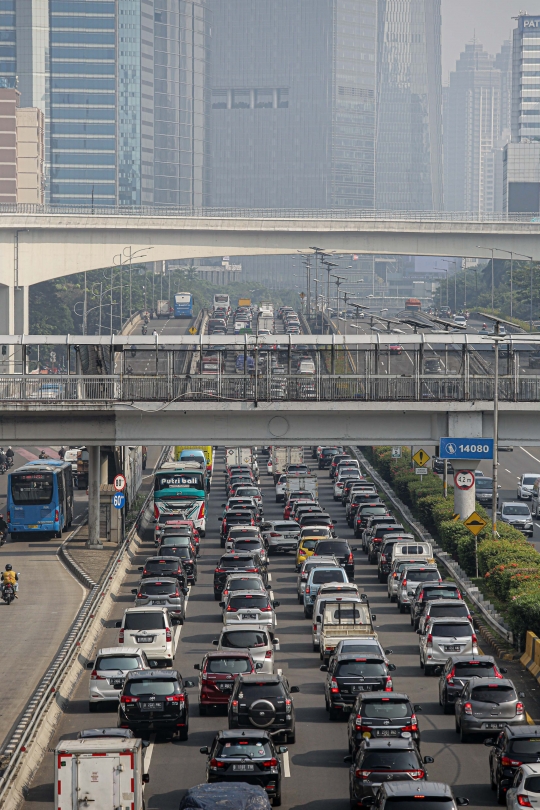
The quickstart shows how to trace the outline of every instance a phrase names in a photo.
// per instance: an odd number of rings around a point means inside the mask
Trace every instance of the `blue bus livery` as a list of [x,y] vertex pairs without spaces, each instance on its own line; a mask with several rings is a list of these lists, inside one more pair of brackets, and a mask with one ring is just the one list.
[[192,318],[193,316],[193,295],[188,292],[180,292],[174,295],[174,314],[175,318],[185,318],[183,317]]
[[73,488],[71,463],[59,460],[35,460],[9,473],[7,493],[7,517],[8,529],[13,539],[22,538],[26,536],[61,537],[62,531],[70,527],[73,519]]

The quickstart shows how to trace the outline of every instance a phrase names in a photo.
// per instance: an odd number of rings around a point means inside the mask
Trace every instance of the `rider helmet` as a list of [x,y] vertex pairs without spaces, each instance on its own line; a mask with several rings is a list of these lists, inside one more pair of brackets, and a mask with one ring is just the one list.
[[11,571],[12,569],[12,565],[8,563],[7,565],[6,563],[5,570],[7,571]]

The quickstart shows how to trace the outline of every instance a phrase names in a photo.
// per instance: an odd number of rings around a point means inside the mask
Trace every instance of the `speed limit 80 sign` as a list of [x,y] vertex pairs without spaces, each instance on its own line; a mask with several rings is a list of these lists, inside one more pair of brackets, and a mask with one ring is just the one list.
[[468,490],[472,488],[475,482],[474,473],[466,470],[462,470],[455,473],[454,478],[454,482],[456,487],[461,490]]
[[126,485],[126,479],[123,474],[119,474],[115,476],[113,483],[114,487],[117,492],[120,492],[125,489]]

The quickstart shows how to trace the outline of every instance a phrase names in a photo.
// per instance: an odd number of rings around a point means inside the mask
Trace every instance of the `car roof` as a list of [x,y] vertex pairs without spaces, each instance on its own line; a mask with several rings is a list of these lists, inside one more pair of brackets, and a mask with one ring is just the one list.
[[523,726],[505,726],[504,730],[507,736],[518,737],[530,737],[528,736],[540,737],[540,725],[525,725]]
[[522,502],[524,501],[503,501],[501,505],[501,508],[505,506],[527,506],[528,508],[528,504],[524,503]]
[[454,664],[457,663],[473,661],[485,661],[495,663],[494,657],[490,655],[485,655],[472,654],[468,655],[452,655],[448,657]]
[[[513,683],[510,679],[506,678],[498,678],[494,677],[486,678],[472,677],[469,682],[471,689],[477,686],[484,686],[487,684],[491,684],[494,686],[507,686],[515,688]],[[532,726],[528,726],[529,731]]]
[[124,647],[107,647],[101,648],[97,651],[96,655],[96,659],[100,657],[123,655],[129,655],[140,654],[144,651],[135,646],[128,646]]
[[237,626],[235,625],[224,625],[221,630],[221,635],[226,632],[228,633],[235,632],[242,632],[246,630],[269,631],[268,625],[255,622],[251,623],[243,623]]
[[410,703],[411,701],[410,697],[404,693],[391,692],[389,693],[376,692],[374,693],[360,693],[360,697],[363,702],[369,701],[374,702],[379,702],[391,700],[406,701]]
[[150,612],[161,613],[168,612],[166,607],[154,606],[142,606],[138,607],[134,607],[126,608],[123,615],[135,613],[146,613]]
[[373,738],[363,740],[361,744],[364,750],[386,750],[391,749],[406,750],[415,749],[416,751],[417,745],[411,736],[406,738]]
[[149,562],[156,561],[164,560],[178,564],[178,558],[173,556],[161,555],[156,555],[146,559],[144,565],[146,566]]
[[[540,775],[540,764],[534,763],[525,763],[520,766],[526,775]],[[535,790],[531,792],[536,792]]]
[[[336,657],[338,662],[345,660],[349,660],[359,654],[352,652],[340,652]],[[369,653],[369,659],[373,658],[379,661],[385,662],[385,658],[383,656],[372,653]]]
[[182,676],[177,670],[166,668],[160,668],[162,669],[142,670],[131,670],[126,676],[126,680],[132,680],[154,678],[158,677],[161,678],[165,677],[170,680],[181,680]]
[[380,788],[385,791],[387,795],[402,796],[410,796],[417,794],[431,796],[435,795],[448,797],[449,799],[453,799],[451,788],[445,783],[441,783],[428,781],[424,781],[419,784],[412,782],[404,782],[383,782]]
[[262,737],[272,741],[272,738],[269,732],[264,730],[259,730],[246,728],[246,729],[231,730],[230,729],[219,731],[216,736],[220,739],[235,739],[239,737],[244,737],[258,739]]
[[429,623],[434,626],[438,624],[442,624],[446,623],[450,621],[454,624],[461,624],[471,626],[471,623],[467,617],[456,617],[430,617]]
[[434,606],[445,606],[466,605],[465,600],[445,599],[440,599],[436,600],[428,600],[428,605],[426,609],[427,610]]
[[153,582],[157,582],[177,585],[177,579],[170,577],[165,577],[153,576],[151,577],[147,577],[139,583],[139,587],[142,587],[143,585],[152,584]]
[[[234,594],[230,594],[235,596],[253,595],[253,591],[250,589],[239,589],[234,591]],[[259,596],[259,592],[255,592],[257,596],[258,594]],[[266,590],[263,594],[267,594]]]
[[213,650],[205,653],[205,657],[209,659],[214,658],[232,657],[233,658],[242,658],[251,657],[251,655],[248,648],[237,648],[233,650]]

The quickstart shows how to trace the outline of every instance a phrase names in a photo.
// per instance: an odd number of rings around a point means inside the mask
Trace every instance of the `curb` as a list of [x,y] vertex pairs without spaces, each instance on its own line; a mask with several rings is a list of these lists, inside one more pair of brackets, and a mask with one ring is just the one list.
[[69,542],[73,540],[84,524],[81,524],[61,545],[57,551],[57,555],[70,572],[85,588],[92,589],[97,585],[73,559],[69,553],[67,547]]

